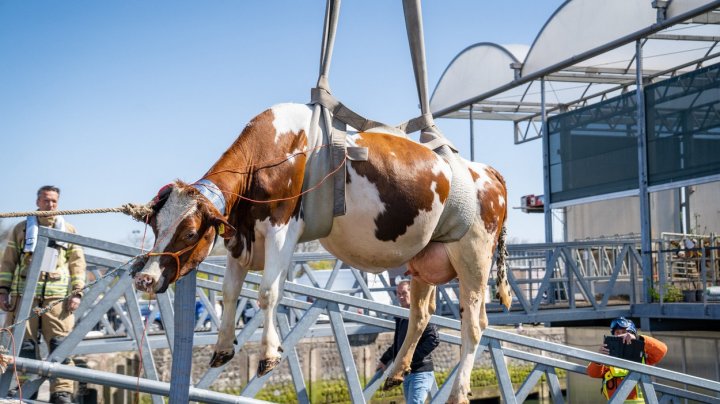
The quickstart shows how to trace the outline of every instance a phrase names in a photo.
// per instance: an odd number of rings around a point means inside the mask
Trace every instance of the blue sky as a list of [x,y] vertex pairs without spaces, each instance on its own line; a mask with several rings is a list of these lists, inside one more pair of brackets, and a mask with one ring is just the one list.
[[[0,172],[3,177],[0,212],[34,210],[36,188],[47,183],[61,187],[60,209],[116,207],[128,202],[148,202],[161,186],[178,178],[190,182],[200,178],[237,136],[248,120],[268,107],[281,102],[308,102],[310,89],[316,83],[325,1],[80,1],[0,0]],[[400,0],[345,0],[342,9],[329,81],[334,95],[351,108],[372,119],[396,125],[419,114],[417,98]],[[562,4],[562,0],[529,0],[433,1],[423,2],[430,92],[448,64],[463,48],[478,42],[530,45],[547,19]],[[508,181],[510,206],[518,206],[521,194],[542,193],[542,166],[539,141],[514,146],[511,123],[476,122],[476,159],[498,168]],[[130,244],[132,232],[143,226],[120,213],[69,217],[83,235]],[[527,215],[511,209],[508,236],[517,241],[542,241],[544,236],[542,215]],[[469,126],[468,121],[441,119],[436,123],[469,159]],[[16,221],[3,219],[0,226],[8,226]]]

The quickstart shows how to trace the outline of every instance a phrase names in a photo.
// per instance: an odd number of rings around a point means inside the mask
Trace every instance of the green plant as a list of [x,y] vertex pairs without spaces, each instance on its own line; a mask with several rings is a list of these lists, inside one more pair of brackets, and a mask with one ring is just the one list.
[[309,262],[308,265],[312,268],[316,270],[330,270],[334,268],[335,262],[332,260],[321,260],[317,261]]
[[[683,296],[682,292],[680,288],[674,285],[670,284],[665,284],[664,287],[663,298],[663,302],[679,302],[683,300]],[[652,301],[659,302],[660,300],[660,294],[657,288],[650,288],[649,292]]]
[[282,383],[268,384],[254,397],[260,400],[281,403],[289,403],[287,404],[297,403],[297,395],[294,386],[291,382],[280,382]]
[[[351,402],[348,386],[344,379],[332,379],[313,382],[308,385],[310,403],[342,404]],[[278,383],[269,383],[254,397],[261,400],[282,403],[294,403],[298,402],[294,385],[290,382],[280,382]],[[474,368],[471,375],[471,388],[490,388],[498,385],[494,369],[490,367]],[[387,391],[377,390],[371,401],[380,403],[403,402],[402,384]],[[511,365],[507,367],[512,381],[516,386],[523,382],[529,373],[533,370],[533,366]],[[438,385],[442,385],[449,375],[450,370],[436,371],[435,377]],[[242,391],[242,387],[224,390],[228,394],[238,395]],[[560,379],[566,377],[566,371],[562,369],[556,369],[556,373]],[[149,394],[143,403],[150,403]]]

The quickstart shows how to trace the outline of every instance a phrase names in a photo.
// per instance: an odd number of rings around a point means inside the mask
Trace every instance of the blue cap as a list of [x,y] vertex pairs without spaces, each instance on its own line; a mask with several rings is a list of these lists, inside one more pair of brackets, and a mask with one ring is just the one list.
[[612,332],[617,329],[620,328],[626,329],[626,331],[631,333],[637,336],[637,330],[632,320],[627,319],[623,317],[618,318],[613,320],[610,326]]

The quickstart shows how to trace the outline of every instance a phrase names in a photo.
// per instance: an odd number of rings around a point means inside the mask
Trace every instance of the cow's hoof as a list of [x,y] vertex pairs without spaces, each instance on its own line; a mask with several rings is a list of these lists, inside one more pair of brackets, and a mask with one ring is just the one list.
[[271,371],[280,363],[281,359],[279,356],[275,358],[270,358],[261,360],[258,365],[258,370],[257,372],[259,376],[263,376]]
[[229,352],[224,353],[222,352],[219,353],[214,351],[210,362],[210,366],[214,368],[219,367],[229,362],[233,358],[235,354],[234,350]]
[[386,391],[391,389],[403,383],[403,378],[387,378],[383,386],[383,390]]

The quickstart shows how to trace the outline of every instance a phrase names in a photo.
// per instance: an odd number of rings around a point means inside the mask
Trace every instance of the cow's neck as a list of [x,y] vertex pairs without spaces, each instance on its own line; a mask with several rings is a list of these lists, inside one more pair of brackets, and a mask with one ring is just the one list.
[[203,178],[213,182],[223,193],[225,197],[225,215],[229,216],[231,210],[238,200],[240,195],[243,195],[250,186],[251,171],[250,167],[254,164],[253,157],[253,153],[244,152],[239,138],[222,156],[205,175]]
[[[267,169],[272,173],[271,177],[283,178],[301,185],[304,166],[299,170],[293,166],[293,154],[305,149],[308,144],[306,123],[309,121],[311,112],[306,105],[282,104],[265,111],[257,116],[247,125],[234,143],[210,169],[204,178],[216,184],[224,193],[226,200],[226,216],[230,216],[232,210],[240,205],[241,196],[250,199],[268,199],[276,190],[263,188],[262,181],[258,181],[258,170]],[[288,197],[281,193],[275,197]]]

